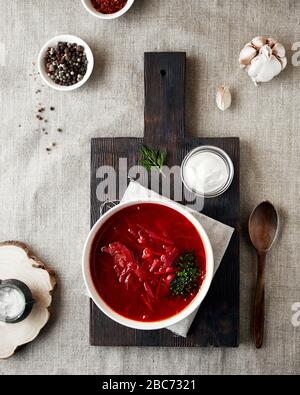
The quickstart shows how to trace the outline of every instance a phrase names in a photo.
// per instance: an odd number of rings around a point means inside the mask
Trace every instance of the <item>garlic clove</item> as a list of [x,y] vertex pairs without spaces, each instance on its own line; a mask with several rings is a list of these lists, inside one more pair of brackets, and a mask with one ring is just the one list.
[[282,67],[282,71],[287,67],[288,61],[286,57],[282,58],[279,58],[280,63],[281,61]]
[[251,63],[252,59],[254,59],[258,52],[254,47],[250,45],[246,45],[242,50],[240,54],[239,61],[240,64],[242,68],[246,67],[247,66]]
[[275,56],[273,56],[271,60],[271,63],[273,70],[274,77],[273,78],[280,74],[282,71],[282,64],[279,59]]
[[272,38],[268,38],[267,40],[267,44],[272,48],[276,45],[277,42],[278,41]]
[[[280,61],[276,58],[277,57],[273,55],[267,60],[262,60],[266,58],[261,58],[261,60],[255,63],[258,63],[259,67],[256,68],[255,73],[253,71],[249,69],[249,74],[252,78],[255,83],[265,83],[270,81],[282,71],[282,65]],[[251,71],[252,71],[252,75],[251,76]]]
[[280,58],[284,58],[286,56],[286,52],[285,48],[282,44],[278,43],[276,43],[273,48],[272,50],[273,50],[274,55],[275,55]]
[[218,107],[221,111],[225,111],[230,108],[230,107],[232,103],[232,96],[229,87],[223,85],[218,88],[216,98],[216,102]]
[[273,54],[272,50],[269,46],[269,45],[265,44],[267,45],[265,45],[261,48],[259,53],[264,57],[266,61],[270,59],[271,59],[271,58]]
[[273,55],[270,61],[270,64],[273,70],[274,76],[274,77],[280,74],[282,70],[282,65],[280,61],[277,57]]
[[248,69],[248,73],[251,78],[252,78],[254,82],[258,82],[257,80],[259,75],[262,71],[266,62],[266,58],[262,57],[263,56],[259,56],[254,59]]
[[252,45],[258,49],[260,49],[265,45],[267,44],[267,39],[265,37],[259,36],[257,37],[252,40]]

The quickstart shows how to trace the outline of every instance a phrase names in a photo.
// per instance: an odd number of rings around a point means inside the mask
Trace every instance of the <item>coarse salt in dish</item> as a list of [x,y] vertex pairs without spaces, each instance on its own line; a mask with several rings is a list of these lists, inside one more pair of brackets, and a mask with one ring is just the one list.
[[0,316],[3,320],[6,319],[13,319],[21,315],[25,308],[25,299],[21,292],[14,288],[10,287],[5,287],[0,289]]

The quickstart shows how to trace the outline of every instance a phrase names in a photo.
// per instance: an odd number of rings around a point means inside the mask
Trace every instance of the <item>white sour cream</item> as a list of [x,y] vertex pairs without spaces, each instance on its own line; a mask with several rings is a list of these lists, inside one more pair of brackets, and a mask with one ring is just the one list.
[[229,175],[229,169],[226,163],[220,155],[207,151],[200,151],[190,156],[183,169],[183,175],[186,185],[192,190],[204,195],[208,195],[220,190],[225,186],[228,181]]

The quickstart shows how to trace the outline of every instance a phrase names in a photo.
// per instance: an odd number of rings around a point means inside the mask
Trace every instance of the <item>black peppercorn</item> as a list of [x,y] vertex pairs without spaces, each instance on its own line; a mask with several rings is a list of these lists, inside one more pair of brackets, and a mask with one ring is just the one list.
[[48,48],[45,59],[45,66],[48,76],[56,83],[62,86],[71,86],[81,81],[84,77],[87,71],[88,62],[84,47],[76,44],[75,43],[59,42],[56,48]]

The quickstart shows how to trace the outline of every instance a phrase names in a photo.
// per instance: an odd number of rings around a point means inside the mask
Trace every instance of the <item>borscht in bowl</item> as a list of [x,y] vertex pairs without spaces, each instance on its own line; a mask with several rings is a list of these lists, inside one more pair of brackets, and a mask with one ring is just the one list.
[[101,217],[92,230],[85,245],[83,260],[83,269],[85,282],[91,297],[98,307],[109,317],[121,324],[135,329],[150,330],[165,328],[182,320],[192,313],[200,306],[208,291],[212,280],[214,264],[211,245],[205,231],[193,215],[177,204],[161,201],[146,201],[120,204]]

